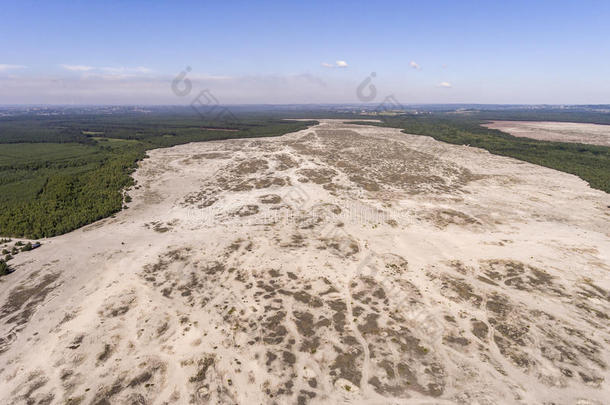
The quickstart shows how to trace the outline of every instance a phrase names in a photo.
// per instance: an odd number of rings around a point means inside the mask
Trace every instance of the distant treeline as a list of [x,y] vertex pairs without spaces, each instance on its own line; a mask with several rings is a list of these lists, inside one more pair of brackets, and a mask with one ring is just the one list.
[[453,144],[466,145],[485,149],[494,154],[511,157],[539,165],[576,175],[589,183],[591,187],[610,193],[610,147],[583,144],[554,142],[537,140],[513,136],[495,129],[490,129],[480,126],[484,121],[470,117],[458,116],[453,116],[446,114],[434,114],[423,116],[405,116],[384,118],[382,123],[372,125],[377,125],[400,128],[406,133],[429,136],[437,140]]
[[[227,121],[217,121],[205,119],[191,110],[191,113],[180,113],[137,114],[131,113],[55,115],[51,116],[21,115],[0,118],[0,143],[71,143],[94,144],[96,137],[101,137],[123,139],[144,140],[152,144],[162,144],[177,143],[200,140],[201,136],[208,137],[202,133],[217,129],[221,132],[240,131],[239,137],[248,136],[252,137],[265,136],[265,131],[270,130],[275,131],[271,136],[280,131],[283,124],[288,129],[291,122],[282,121],[283,116],[275,118],[258,114],[243,115]],[[224,133],[221,139],[233,137],[230,133]],[[169,137],[177,138],[173,142],[164,139]],[[218,132],[214,137],[221,136]]]

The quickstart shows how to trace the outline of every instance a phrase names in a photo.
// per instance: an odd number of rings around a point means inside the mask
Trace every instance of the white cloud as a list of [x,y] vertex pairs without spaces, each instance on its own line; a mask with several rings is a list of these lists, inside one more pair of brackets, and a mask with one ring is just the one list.
[[153,71],[154,70],[144,67],[141,66],[139,67],[134,68],[135,72],[140,73],[152,73]]
[[450,88],[452,87],[451,83],[445,81],[440,83],[439,82],[438,87],[446,88]]
[[111,73],[120,73],[125,72],[125,68],[123,67],[101,67],[100,70]]
[[120,77],[126,77],[135,75],[140,74],[149,74],[153,72],[153,70],[145,67],[140,66],[136,67],[98,67],[83,65],[72,65],[62,64],[61,67],[67,70],[75,72],[87,72],[87,74],[92,75],[107,74],[105,75]]
[[0,64],[0,71],[10,70],[15,69],[21,69],[26,68],[26,66],[18,65],[4,64]]
[[417,70],[421,70],[421,68],[419,64],[414,61],[411,61],[409,64],[410,67]]
[[224,81],[234,79],[234,77],[233,76],[213,75],[205,74],[201,74],[193,73],[195,74],[190,74],[189,73],[188,78],[192,80],[211,81]]
[[67,70],[74,71],[89,71],[95,68],[92,68],[94,67],[83,65],[72,65],[62,64],[61,67]]
[[321,63],[321,67],[322,66],[326,68],[347,68],[348,66],[347,62],[342,60],[338,60],[340,61],[336,61],[335,64],[333,64],[325,62]]
[[144,67],[141,66],[133,68],[127,67],[102,67],[98,70],[100,70],[111,73],[144,73],[142,74],[148,73],[152,73],[153,71],[154,70]]

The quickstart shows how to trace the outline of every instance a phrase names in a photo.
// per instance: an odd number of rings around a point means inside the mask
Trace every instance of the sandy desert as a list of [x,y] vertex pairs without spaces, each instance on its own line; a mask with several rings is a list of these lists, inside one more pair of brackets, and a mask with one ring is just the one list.
[[497,129],[518,137],[526,137],[540,140],[549,141],[580,143],[606,146],[610,146],[610,125],[591,124],[585,123],[559,122],[529,121],[493,121],[484,125],[488,128]]
[[16,271],[0,280],[0,404],[481,404],[604,404],[610,397],[609,367],[610,361],[610,195],[591,188],[578,177],[465,146],[444,144],[427,137],[402,134],[400,130],[321,119],[319,125],[281,137],[194,143],[151,151],[136,172],[128,209],[77,231],[43,241],[43,247],[20,254],[11,262]]

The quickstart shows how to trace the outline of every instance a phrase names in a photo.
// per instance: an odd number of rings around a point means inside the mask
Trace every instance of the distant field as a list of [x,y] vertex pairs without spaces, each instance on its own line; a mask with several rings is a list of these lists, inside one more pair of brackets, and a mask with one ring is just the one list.
[[591,187],[610,193],[610,147],[606,146],[579,144],[564,142],[546,141],[514,136],[505,132],[480,126],[485,122],[477,118],[440,115],[431,115],[427,116],[410,116],[385,118],[381,124],[369,123],[365,124],[401,128],[406,134],[425,135],[444,142],[481,148],[495,154],[514,158],[576,175],[588,182]]
[[585,123],[559,122],[510,121],[493,121],[482,125],[488,128],[502,131],[518,137],[524,137],[541,140],[563,142],[590,144],[606,146],[610,146],[610,125],[605,125]]

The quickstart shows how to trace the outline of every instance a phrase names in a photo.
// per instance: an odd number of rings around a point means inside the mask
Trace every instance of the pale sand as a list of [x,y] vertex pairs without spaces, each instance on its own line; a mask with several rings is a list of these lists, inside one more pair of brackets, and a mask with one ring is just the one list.
[[585,123],[556,122],[516,121],[493,121],[482,126],[492,129],[497,129],[518,137],[526,137],[540,140],[590,144],[606,146],[610,146],[610,125],[591,124]]
[[322,120],[319,126],[277,138],[196,143],[151,151],[134,175],[139,188],[129,191],[133,199],[128,210],[69,234],[43,241],[42,248],[16,256],[14,273],[0,280],[0,403],[182,403],[295,404],[359,403],[376,404],[510,403],[603,404],[608,398],[610,276],[609,196],[574,176],[471,148],[440,143],[429,138],[402,134],[397,130]]

